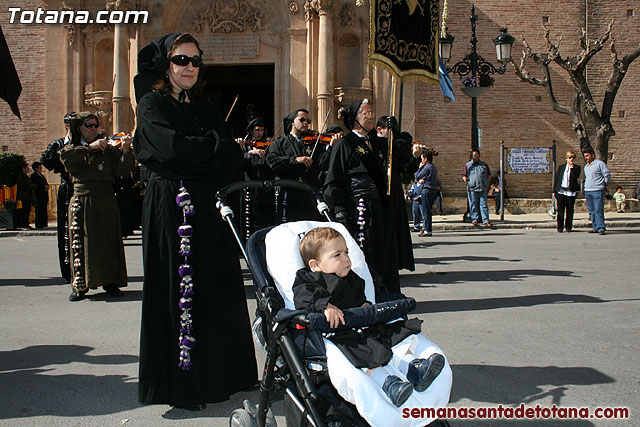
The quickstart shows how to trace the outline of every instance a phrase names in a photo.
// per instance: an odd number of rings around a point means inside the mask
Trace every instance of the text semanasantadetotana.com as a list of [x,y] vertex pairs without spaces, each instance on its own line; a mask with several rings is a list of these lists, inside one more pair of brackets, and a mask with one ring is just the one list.
[[625,407],[598,407],[593,409],[586,407],[558,407],[554,404],[550,407],[543,407],[539,405],[532,407],[527,407],[523,404],[517,407],[505,407],[501,405],[494,407],[485,407],[469,408],[465,407],[423,408],[402,408],[402,418],[459,419],[593,419],[629,419],[629,409]]

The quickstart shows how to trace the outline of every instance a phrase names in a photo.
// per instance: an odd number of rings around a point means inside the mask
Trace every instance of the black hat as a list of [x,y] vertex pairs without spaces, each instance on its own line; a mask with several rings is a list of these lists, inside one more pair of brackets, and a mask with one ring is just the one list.
[[94,114],[88,111],[84,111],[86,112],[81,112],[70,118],[69,124],[71,135],[71,142],[76,145],[80,143],[82,136],[80,132],[80,128],[86,120],[95,119],[98,124],[100,119]]
[[65,124],[69,125],[70,123],[70,119],[74,117],[75,117],[76,113],[74,112],[69,112],[64,116],[63,120]]
[[334,134],[345,131],[338,125],[332,125],[327,128],[326,132],[329,133],[330,133]]
[[246,131],[249,135],[250,134],[254,127],[259,126],[259,127],[263,127],[265,126],[265,122],[263,118],[262,117],[258,117],[252,120],[251,120],[247,126]]
[[366,99],[354,101],[346,105],[341,111],[341,115],[346,128],[349,130],[353,130],[357,115],[360,107]]
[[[138,55],[138,73],[134,78],[134,84],[136,99],[138,103],[144,94],[151,91],[153,86],[157,81],[165,78],[169,64],[168,54],[173,44],[184,33],[172,33],[163,36],[151,42],[143,48],[141,50]],[[205,67],[201,66],[198,73],[202,74]],[[199,49],[200,54],[202,57],[203,51]]]

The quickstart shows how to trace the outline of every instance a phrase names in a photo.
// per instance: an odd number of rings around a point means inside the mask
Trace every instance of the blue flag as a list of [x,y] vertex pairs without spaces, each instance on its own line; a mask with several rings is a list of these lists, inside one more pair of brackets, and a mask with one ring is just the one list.
[[440,57],[439,66],[439,80],[441,91],[444,96],[449,98],[455,102],[455,96],[453,90],[452,84],[447,71],[446,67],[441,58]]

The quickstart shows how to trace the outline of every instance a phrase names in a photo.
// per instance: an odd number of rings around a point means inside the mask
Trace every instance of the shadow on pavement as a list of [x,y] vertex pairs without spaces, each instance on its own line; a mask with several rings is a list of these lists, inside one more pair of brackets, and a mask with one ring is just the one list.
[[518,405],[522,403],[528,406],[535,406],[534,402],[551,397],[551,404],[560,405],[566,391],[573,385],[589,385],[615,383],[614,379],[603,373],[590,367],[566,367],[548,366],[544,367],[528,366],[519,367],[513,366],[478,365],[453,365],[452,369],[455,380],[453,384],[450,402],[456,402],[462,399],[468,399],[474,402],[509,405]]
[[75,363],[85,363],[97,365],[118,365],[138,362],[138,357],[131,355],[87,355],[93,347],[70,345],[44,345],[28,347],[18,350],[0,352],[0,419],[31,417],[43,415],[62,417],[106,414],[119,412],[141,406],[137,402],[137,383],[127,376],[120,375],[47,374],[55,370],[51,365],[59,365]]
[[87,300],[99,302],[102,301],[112,303],[117,302],[142,301],[142,290],[129,290],[128,287],[125,287],[120,289],[125,293],[122,297],[115,297],[107,295],[102,289],[90,290],[86,297]]
[[25,286],[29,287],[44,286],[50,286],[61,285],[70,286],[69,284],[65,285],[63,278],[59,277],[49,277],[51,278],[29,279],[0,279],[0,286]]
[[426,285],[443,284],[443,285],[461,283],[486,282],[521,281],[529,277],[541,276],[566,277],[580,277],[569,271],[565,271],[534,269],[524,269],[520,270],[501,270],[467,271],[439,272],[405,274],[402,286],[419,287]]
[[412,313],[420,314],[450,312],[486,310],[520,307],[528,307],[547,304],[568,303],[605,303],[610,301],[586,295],[556,294],[543,294],[539,295],[531,295],[510,297],[457,300],[447,300],[423,301],[417,302],[416,308]]
[[413,242],[413,248],[427,248],[435,246],[449,246],[457,245],[480,244],[495,244],[495,241],[483,241],[485,240],[459,242],[453,241],[441,241],[433,239],[434,240],[426,240],[418,242]]
[[456,261],[472,261],[477,262],[494,261],[498,262],[502,261],[507,262],[521,262],[521,259],[509,259],[507,260],[496,257],[476,256],[454,256],[450,257],[439,257],[419,258],[415,258],[415,264],[434,265],[447,265],[451,264]]

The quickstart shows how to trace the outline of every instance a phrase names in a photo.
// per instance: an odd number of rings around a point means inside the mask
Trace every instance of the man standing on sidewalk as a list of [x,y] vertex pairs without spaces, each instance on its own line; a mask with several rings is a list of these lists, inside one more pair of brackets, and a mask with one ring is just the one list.
[[468,199],[471,219],[474,226],[478,226],[478,221],[481,217],[483,224],[488,227],[493,226],[489,221],[489,214],[487,200],[487,192],[489,184],[489,180],[491,175],[489,167],[486,162],[480,160],[480,152],[477,148],[472,151],[472,160],[466,163],[463,169],[462,178],[467,186]]
[[585,162],[584,171],[585,177],[584,192],[590,219],[592,223],[592,229],[588,232],[593,233],[605,234],[604,207],[604,195],[606,186],[609,181],[611,176],[610,172],[605,163],[595,158],[595,153],[592,148],[588,148],[583,151]]
[[432,236],[432,208],[436,195],[438,184],[437,168],[433,164],[433,154],[429,149],[422,153],[422,160],[419,168],[415,175],[416,182],[419,183],[421,192],[421,213],[423,220],[422,230],[419,235],[421,237]]

